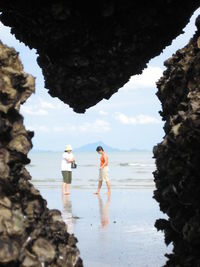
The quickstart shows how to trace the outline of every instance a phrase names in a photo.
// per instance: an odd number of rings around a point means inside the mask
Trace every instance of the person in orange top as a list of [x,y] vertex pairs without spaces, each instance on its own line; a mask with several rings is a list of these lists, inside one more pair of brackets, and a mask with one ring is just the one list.
[[108,176],[108,156],[106,152],[104,152],[103,148],[100,146],[99,145],[96,149],[97,153],[99,153],[101,156],[100,160],[99,177],[98,187],[96,192],[93,194],[97,194],[97,196],[100,192],[100,191],[102,184],[103,180],[105,181],[107,186],[108,192],[108,194],[111,194],[110,182]]

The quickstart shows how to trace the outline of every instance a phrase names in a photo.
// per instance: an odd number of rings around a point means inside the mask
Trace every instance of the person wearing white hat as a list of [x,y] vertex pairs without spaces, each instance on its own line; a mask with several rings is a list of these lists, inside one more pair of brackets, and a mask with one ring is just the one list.
[[72,174],[71,163],[75,162],[75,159],[73,154],[72,153],[72,149],[71,145],[67,145],[65,150],[62,156],[61,170],[63,178],[62,191],[63,194],[68,195],[70,194],[70,186],[72,179]]

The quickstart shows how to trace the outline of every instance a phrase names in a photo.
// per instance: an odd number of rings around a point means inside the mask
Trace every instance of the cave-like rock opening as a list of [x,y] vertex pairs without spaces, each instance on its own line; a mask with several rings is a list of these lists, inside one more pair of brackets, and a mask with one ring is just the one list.
[[[21,1],[0,2],[1,20],[5,25],[10,26],[16,37],[30,47],[36,48],[38,53],[38,63],[43,70],[46,86],[53,97],[57,96],[63,101],[71,106],[77,112],[83,112],[88,108],[104,98],[108,98],[127,82],[131,75],[141,73],[150,59],[156,55],[179,34],[188,21],[192,13],[199,5],[198,1],[191,1],[184,4],[180,1],[131,1],[115,3],[111,1],[102,1],[93,5],[88,1],[83,3],[68,1],[50,1],[46,2],[32,1],[27,2]],[[49,266],[83,266],[76,245],[76,240],[74,236],[68,234],[58,211],[47,209],[45,201],[29,181],[30,177],[24,166],[29,162],[27,154],[31,147],[32,132],[27,132],[23,125],[23,119],[19,112],[19,107],[31,94],[34,90],[34,79],[29,75],[25,74],[15,51],[5,46],[1,42],[0,49],[0,160],[0,207],[1,211],[0,220],[0,261],[3,266],[41,266],[45,264]],[[164,230],[166,244],[173,242],[174,250],[165,266],[199,266],[199,205],[199,136],[200,132],[199,125],[200,104],[199,93],[199,18],[197,23],[198,30],[189,44],[165,63],[167,69],[158,84],[158,96],[163,105],[162,117],[166,121],[165,128],[166,135],[162,143],[153,150],[156,158],[157,170],[154,175],[156,185],[155,198],[160,204],[161,210],[169,216],[169,220],[158,220],[155,225],[159,229]],[[47,249],[49,253],[45,254],[43,249]]]

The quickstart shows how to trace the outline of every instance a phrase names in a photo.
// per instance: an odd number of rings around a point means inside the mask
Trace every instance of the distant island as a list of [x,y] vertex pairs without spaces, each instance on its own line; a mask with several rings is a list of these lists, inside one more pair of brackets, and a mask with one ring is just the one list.
[[107,145],[101,141],[98,142],[92,143],[84,145],[78,148],[74,148],[73,152],[93,152],[95,151],[97,146],[101,146],[103,147],[105,151],[110,152],[121,152],[125,151],[130,152],[143,152],[148,150],[133,149],[135,148],[128,150],[123,150],[115,148],[112,147]]
[[[114,148],[110,146],[107,145],[101,141],[93,143],[91,143],[87,144],[77,148],[73,148],[73,152],[95,152],[97,146],[102,146],[106,152],[151,152],[150,150],[140,149],[134,149],[136,148],[128,149],[122,149]],[[43,150],[34,149],[30,152],[38,153],[57,152],[61,152],[61,151]]]

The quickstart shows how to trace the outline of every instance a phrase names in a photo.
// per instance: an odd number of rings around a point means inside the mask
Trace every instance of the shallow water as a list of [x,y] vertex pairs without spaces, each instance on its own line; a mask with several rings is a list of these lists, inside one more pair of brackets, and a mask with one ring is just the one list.
[[[118,189],[123,188],[127,189],[134,188],[154,188],[153,176],[152,173],[155,169],[155,164],[151,152],[113,152],[109,154],[109,175],[113,189]],[[57,188],[61,186],[62,178],[60,169],[62,154],[62,152],[33,152],[29,154],[32,163],[26,167],[30,172],[33,178],[33,183],[39,187],[45,187]],[[85,188],[90,189],[96,186],[98,179],[99,155],[95,152],[93,153],[76,153],[75,156],[78,167],[77,169],[73,170],[73,174],[72,187],[77,188]]]
[[109,267],[113,266],[120,267],[125,267],[129,266],[138,267],[160,267],[164,265],[165,261],[164,254],[172,249],[165,246],[163,234],[157,231],[154,227],[155,220],[161,217],[165,217],[160,212],[157,204],[152,197],[153,192],[149,189],[135,189],[131,190],[117,189],[113,191],[109,199],[106,194],[104,189],[99,197],[94,195],[92,190],[84,189],[74,189],[70,196],[62,196],[60,190],[41,189],[41,193],[48,201],[48,207],[61,210],[64,221],[67,223],[69,232],[74,233],[78,240],[78,244],[85,267]]
[[61,188],[62,180],[60,168],[62,153],[38,153],[34,152],[29,155],[31,159],[31,164],[27,166],[33,178],[33,182],[47,201],[49,208],[55,208],[61,211],[64,220],[68,226],[68,231],[75,234],[78,239],[78,244],[85,267],[125,267],[129,266],[138,267],[159,267],[163,266],[166,260],[163,254],[170,253],[171,247],[165,247],[163,234],[155,229],[154,224],[156,219],[165,217],[159,210],[158,203],[152,198],[154,187],[152,171],[156,168],[151,153],[129,153],[109,153],[109,174],[111,182],[111,189],[112,193],[110,198],[107,197],[105,184],[102,188],[100,197],[94,195],[98,180],[98,176],[99,156],[95,153],[79,153],[75,154],[76,160],[78,167],[73,173],[73,177],[70,196],[62,196]]

